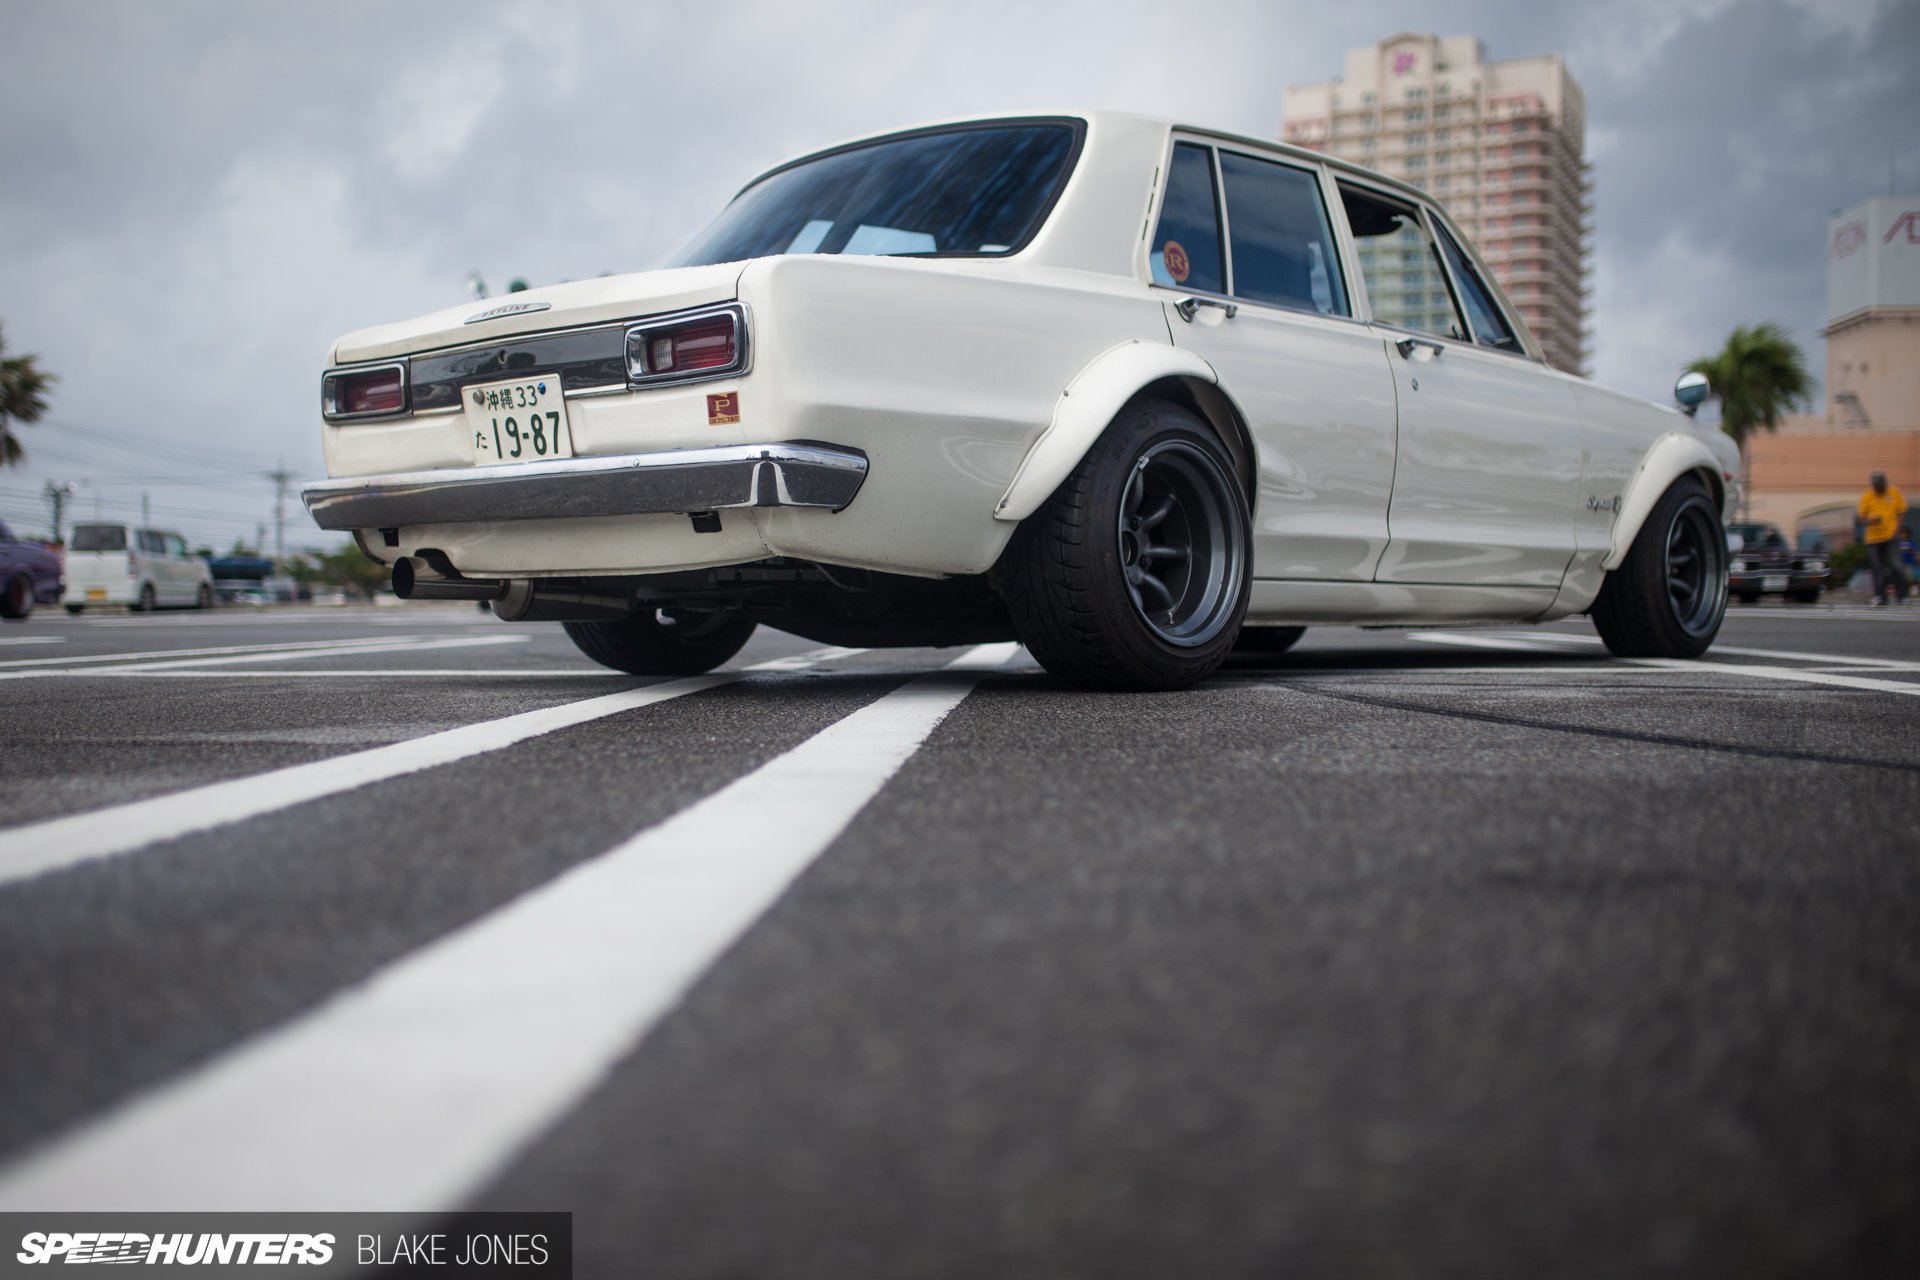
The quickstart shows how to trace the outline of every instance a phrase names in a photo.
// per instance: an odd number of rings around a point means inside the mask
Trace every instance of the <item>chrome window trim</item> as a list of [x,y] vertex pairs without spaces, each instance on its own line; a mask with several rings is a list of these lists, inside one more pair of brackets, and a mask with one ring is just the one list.
[[[624,333],[625,356],[628,372],[628,389],[639,390],[658,386],[681,385],[746,376],[752,369],[752,345],[748,309],[744,303],[734,301],[684,311],[648,317],[628,325]],[[634,373],[635,335],[657,330],[675,328],[717,316],[725,316],[732,322],[736,352],[735,360],[725,367],[669,374]],[[644,364],[645,342],[641,346],[641,356]]]
[[[322,371],[322,417],[329,422],[350,422],[405,417],[410,412],[411,392],[411,371],[408,360],[397,359],[332,366]],[[384,369],[393,369],[399,372],[401,380],[401,407],[396,410],[349,412],[336,410],[332,390],[332,383],[336,378],[379,371]]]

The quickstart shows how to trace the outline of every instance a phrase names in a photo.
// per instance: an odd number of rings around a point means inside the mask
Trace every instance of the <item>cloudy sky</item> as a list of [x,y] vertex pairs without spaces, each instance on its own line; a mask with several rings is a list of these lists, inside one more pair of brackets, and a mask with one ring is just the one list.
[[[744,181],[768,164],[847,136],[954,114],[1066,107],[1133,109],[1269,137],[1279,133],[1283,85],[1338,76],[1344,51],[1404,29],[1481,36],[1494,59],[1561,51],[1587,94],[1597,202],[1595,373],[1600,382],[1662,399],[1685,361],[1716,347],[1734,324],[1777,319],[1797,334],[1821,370],[1826,221],[1836,209],[1889,187],[1920,191],[1920,2],[1901,0],[1432,0],[1427,3],[986,2],[598,3],[0,0],[7,66],[0,83],[0,320],[9,352],[35,352],[61,379],[48,421],[23,429],[30,465],[0,473],[0,518],[45,530],[44,480],[78,482],[77,514],[134,517],[147,492],[155,520],[221,549],[273,522],[272,468],[319,476],[318,369],[340,332],[457,303],[472,271],[500,290],[513,275],[539,283],[654,266],[689,239]],[[287,545],[328,545],[293,499],[288,504]]]

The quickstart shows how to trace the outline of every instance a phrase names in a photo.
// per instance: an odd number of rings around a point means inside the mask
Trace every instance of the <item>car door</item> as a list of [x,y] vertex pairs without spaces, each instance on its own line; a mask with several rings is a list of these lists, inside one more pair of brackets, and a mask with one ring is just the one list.
[[1368,580],[1387,543],[1387,508],[1392,486],[1395,421],[1393,376],[1378,340],[1353,313],[1319,167],[1211,142],[1176,140],[1167,169],[1168,178],[1150,254],[1153,285],[1171,294],[1165,302],[1173,342],[1205,359],[1246,420],[1256,450],[1257,490],[1253,512],[1255,578]]
[[177,603],[185,605],[197,603],[200,580],[200,562],[192,557],[183,536],[176,533],[163,534],[169,575]]
[[1377,334],[1383,339],[1398,393],[1397,457],[1389,511],[1390,541],[1375,574],[1381,582],[1559,588],[1575,550],[1582,462],[1578,407],[1568,379],[1526,353],[1495,292],[1479,275],[1439,216],[1419,202],[1371,185],[1343,178],[1338,185]]

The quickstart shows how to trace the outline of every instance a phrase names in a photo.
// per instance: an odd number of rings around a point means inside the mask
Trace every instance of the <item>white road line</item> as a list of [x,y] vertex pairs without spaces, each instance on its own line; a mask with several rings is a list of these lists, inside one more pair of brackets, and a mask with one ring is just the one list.
[[[1728,664],[1695,659],[1691,660],[1652,658],[1614,658],[1621,665],[1681,672],[1728,674],[1846,688],[1896,693],[1907,696],[1920,696],[1920,684],[1864,677],[1826,674],[1797,669]],[[1481,648],[1538,652],[1566,652],[1532,640],[1525,641],[1486,636],[1455,635],[1443,632],[1413,632],[1408,638],[1425,642]]]
[[755,664],[754,670],[801,670],[827,660],[855,656],[869,652],[864,648],[830,647]]
[[0,637],[0,646],[12,646],[42,644],[62,643],[66,642],[66,637],[58,636],[30,636],[28,637]]
[[277,646],[270,652],[126,664],[118,666],[79,667],[56,665],[29,670],[0,670],[0,680],[161,673],[172,669],[291,661],[401,651],[421,651],[526,642],[530,637],[522,634],[490,636],[430,638],[431,637],[373,638],[348,643],[332,641],[325,646]]
[[391,778],[508,747],[529,738],[714,687],[739,677],[731,673],[687,678],[478,723],[372,749],[0,831],[0,885],[254,817]]
[[[744,672],[718,672],[488,721],[356,753],[0,831],[0,886],[49,871],[136,850],[152,843],[218,827],[390,778],[493,751],[563,728],[700,691],[738,679]],[[833,649],[802,656],[817,664],[849,651]],[[765,663],[747,667],[745,671],[777,669]],[[602,671],[601,675],[622,679],[618,672]],[[273,672],[248,675],[284,676],[291,673]],[[242,673],[192,672],[201,676]],[[185,672],[149,673],[180,676]]]
[[1012,656],[1015,645],[979,646],[941,672],[920,676],[678,814],[382,969],[292,1022],[248,1040],[205,1066],[138,1095],[0,1172],[0,1210],[451,1210],[483,1185],[524,1146],[575,1106],[835,839],[989,672]]
[[[1895,660],[1832,654],[1750,648],[1725,645],[1716,642],[1709,650],[1709,654],[1773,658],[1792,661],[1885,669],[1908,669],[1912,663]],[[1601,646],[1605,642],[1597,637],[1542,632],[1525,638],[1579,646]]]
[[17,659],[0,661],[0,671],[41,666],[117,662],[151,659],[168,659],[216,655],[262,653],[280,651],[349,647],[367,644],[395,642],[401,640],[428,640],[436,637],[420,635],[416,636],[371,636],[342,639],[160,650],[94,655],[76,655],[51,658]]

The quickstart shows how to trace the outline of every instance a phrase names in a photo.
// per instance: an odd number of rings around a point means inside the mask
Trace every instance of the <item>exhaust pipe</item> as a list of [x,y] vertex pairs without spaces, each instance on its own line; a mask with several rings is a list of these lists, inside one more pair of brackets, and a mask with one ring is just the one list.
[[497,617],[509,621],[555,621],[610,620],[624,618],[635,612],[635,602],[629,598],[600,595],[573,589],[555,589],[525,580],[510,580],[504,584],[503,593],[493,599],[492,610]]
[[509,585],[506,580],[473,579],[444,575],[423,558],[402,556],[395,559],[391,571],[392,583],[396,596],[402,600],[425,599],[442,599],[492,601],[501,599]]

